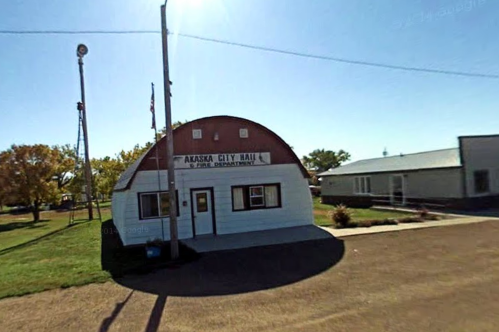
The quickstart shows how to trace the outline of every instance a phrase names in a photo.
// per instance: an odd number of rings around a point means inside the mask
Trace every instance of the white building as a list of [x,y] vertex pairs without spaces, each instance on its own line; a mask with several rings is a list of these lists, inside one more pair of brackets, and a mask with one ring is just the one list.
[[[175,172],[178,208],[178,239],[186,239],[204,235],[228,234],[307,225],[313,225],[313,206],[307,180],[309,175],[290,147],[278,136],[268,129],[254,122],[245,119],[227,116],[216,116],[196,120],[185,124],[174,130]],[[115,187],[112,202],[113,219],[124,245],[142,244],[149,240],[158,239],[169,240],[169,197],[167,181],[166,140],[165,136],[124,172]],[[159,157],[156,163],[156,148]]]
[[354,207],[367,207],[377,204],[405,205],[469,209],[499,207],[499,135],[488,135],[486,136],[465,136],[459,137],[459,147],[448,149],[362,160],[345,165],[320,174],[322,178],[322,202],[328,204],[344,204]]

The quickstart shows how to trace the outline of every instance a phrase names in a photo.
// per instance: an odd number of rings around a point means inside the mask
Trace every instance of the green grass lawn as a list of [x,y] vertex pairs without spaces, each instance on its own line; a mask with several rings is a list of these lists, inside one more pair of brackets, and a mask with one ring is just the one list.
[[112,207],[111,206],[112,201],[110,200],[106,201],[100,202],[99,203],[100,208]]
[[[411,213],[399,212],[386,211],[382,211],[371,209],[350,208],[352,215],[352,220],[353,222],[365,220],[383,219],[390,218],[399,218],[406,217],[412,215]],[[315,224],[319,226],[332,226],[333,222],[328,218],[328,212],[334,210],[334,205],[320,204],[320,198],[313,198],[314,208],[314,214]]]
[[1,206],[0,209],[0,213],[5,212],[5,213],[9,212],[12,208],[13,207]]
[[[60,212],[48,211],[41,214],[43,221],[33,224],[31,214],[23,214],[15,215],[5,214],[0,216],[0,298],[37,292],[50,289],[80,285],[96,282],[103,282],[111,279],[111,274],[107,271],[102,270],[101,261],[101,222],[97,220],[90,222],[81,222],[69,227],[68,222],[68,212]],[[408,215],[405,213],[386,212],[368,209],[352,209],[354,220],[394,218]],[[331,226],[332,222],[327,217],[327,212],[333,209],[333,206],[321,204],[318,198],[314,198],[314,213],[316,225]],[[103,220],[110,220],[110,209],[105,207],[102,211]],[[75,216],[81,219],[85,213]]]
[[67,213],[63,214],[67,217],[58,216],[52,212],[49,220],[43,211],[41,215],[42,221],[33,224],[32,214],[27,214],[13,215],[7,214],[0,216],[0,252],[8,248],[23,244],[41,237],[45,235],[64,228],[68,226],[68,220]]
[[[40,222],[44,226],[34,228],[22,227],[0,233],[0,242],[5,249],[4,241],[11,236],[10,243],[15,246],[21,243],[31,241],[25,245],[10,249],[0,251],[0,298],[26,294],[55,288],[66,287],[109,280],[112,276],[101,268],[101,222],[97,220],[90,222],[83,222],[66,228],[68,220],[68,213],[62,213],[59,218],[54,218],[46,222]],[[32,240],[58,228],[64,230],[37,240]],[[110,210],[103,210],[103,221],[110,218]]]

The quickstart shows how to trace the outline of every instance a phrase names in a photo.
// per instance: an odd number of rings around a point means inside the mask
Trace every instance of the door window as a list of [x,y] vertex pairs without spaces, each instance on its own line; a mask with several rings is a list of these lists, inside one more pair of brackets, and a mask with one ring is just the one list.
[[207,212],[208,210],[207,193],[197,193],[196,196],[196,200],[197,212]]

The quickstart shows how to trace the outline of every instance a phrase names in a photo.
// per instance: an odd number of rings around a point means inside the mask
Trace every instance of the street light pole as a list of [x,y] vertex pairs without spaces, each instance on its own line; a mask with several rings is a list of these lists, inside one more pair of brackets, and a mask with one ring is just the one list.
[[174,161],[174,157],[173,130],[171,120],[171,98],[170,86],[171,84],[169,76],[168,53],[168,44],[167,39],[168,35],[166,19],[166,0],[165,4],[161,6],[162,36],[163,65],[164,87],[164,93],[166,129],[167,149],[166,153],[167,159],[168,186],[170,207],[170,233],[171,255],[172,260],[178,259],[179,255],[178,238],[177,213],[175,176]]
[[88,132],[87,127],[86,113],[85,92],[84,82],[83,63],[83,56],[88,53],[88,48],[84,44],[80,44],[77,48],[77,52],[80,78],[82,114],[82,126],[84,138],[85,158],[85,170],[84,168],[86,182],[85,187],[85,191],[88,209],[88,216],[89,220],[93,220],[92,197],[92,187],[91,168],[89,156]]

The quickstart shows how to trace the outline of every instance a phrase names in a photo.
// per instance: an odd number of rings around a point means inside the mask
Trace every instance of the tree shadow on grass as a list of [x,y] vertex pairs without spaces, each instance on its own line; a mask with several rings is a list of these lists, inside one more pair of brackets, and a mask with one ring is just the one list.
[[[6,254],[7,254],[15,250],[32,245],[42,240],[57,234],[63,232],[71,227],[85,223],[90,222],[87,220],[82,222],[72,224],[52,231],[44,234],[38,237],[22,243],[9,247],[0,250],[0,256]],[[48,220],[43,220],[46,221],[50,221]]]
[[0,224],[0,232],[12,231],[13,230],[25,228],[36,228],[44,226],[44,223],[48,222],[50,220],[41,220],[37,222],[32,221],[26,222],[21,222],[15,221],[7,223]]
[[144,262],[145,251],[143,247],[133,249],[125,254],[123,249],[115,249],[120,247],[119,236],[111,220],[103,223],[102,234],[102,263],[103,269],[110,271],[116,282],[128,288],[158,295],[157,300],[145,331],[157,331],[161,317],[168,296],[198,297],[237,294],[265,290],[292,284],[319,274],[333,267],[342,259],[345,250],[343,241],[331,236],[325,239],[224,251],[213,252],[197,255],[185,247],[180,247],[181,261],[173,264],[166,262],[148,265]]

